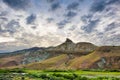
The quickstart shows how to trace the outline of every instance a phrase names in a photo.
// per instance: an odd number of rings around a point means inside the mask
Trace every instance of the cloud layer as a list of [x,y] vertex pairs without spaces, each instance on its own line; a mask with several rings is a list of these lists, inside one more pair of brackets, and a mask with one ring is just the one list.
[[16,10],[24,10],[30,7],[31,3],[30,0],[4,0],[2,1],[8,5],[8,6]]
[[75,42],[82,42],[84,41],[93,43],[97,45],[120,45],[120,10],[119,6],[120,0],[68,0],[21,0],[1,0],[0,3],[0,52],[10,51],[37,46],[42,47],[54,46],[59,44],[63,42],[66,38],[70,38],[71,39]]

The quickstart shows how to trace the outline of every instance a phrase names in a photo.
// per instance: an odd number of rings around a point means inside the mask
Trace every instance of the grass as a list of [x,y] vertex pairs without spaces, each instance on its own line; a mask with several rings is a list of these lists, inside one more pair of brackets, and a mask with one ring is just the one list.
[[65,74],[69,74],[74,73],[80,75],[110,75],[119,76],[120,74],[119,70],[118,72],[104,71],[92,71],[78,70],[25,70],[26,73],[31,73],[29,74],[36,73],[44,73],[51,74],[56,73]]
[[[98,70],[37,70],[23,69],[19,69],[7,70],[3,69],[1,70],[0,71],[0,80],[10,80],[10,78],[12,78],[11,80],[120,80],[120,73],[119,71],[113,72],[114,71]],[[26,73],[23,75],[21,74]]]
[[63,78],[65,78],[63,80],[116,80],[120,80],[120,79],[116,77],[120,77],[119,74],[120,76],[120,72],[116,72],[106,71],[97,71],[93,70],[95,71],[91,70],[93,71],[89,70],[91,71],[77,70],[26,70],[26,72],[33,76],[35,78],[42,78],[40,77],[45,78],[49,78],[47,79],[52,78],[58,77],[57,78],[52,80],[59,80]]
[[118,77],[120,77],[119,74],[120,76],[120,72],[115,72],[103,71],[105,72],[101,71],[86,71],[78,70],[80,71],[76,70],[78,71],[68,70],[61,70],[63,71],[59,70],[61,71],[57,70],[50,70],[46,71],[48,70],[44,71],[38,71],[34,70],[30,71],[32,70],[28,71],[30,70],[26,71],[31,75],[34,77],[32,78],[36,78],[40,79],[38,78],[46,79],[51,80],[49,79],[56,80],[120,80]]

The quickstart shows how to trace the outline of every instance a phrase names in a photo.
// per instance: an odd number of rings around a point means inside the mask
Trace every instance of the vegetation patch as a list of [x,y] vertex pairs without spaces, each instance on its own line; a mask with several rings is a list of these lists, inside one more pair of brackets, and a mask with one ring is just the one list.
[[116,71],[114,70],[115,71],[107,70],[37,70],[21,69],[13,69],[9,70],[1,69],[0,72],[0,80],[120,80],[120,73],[117,69]]

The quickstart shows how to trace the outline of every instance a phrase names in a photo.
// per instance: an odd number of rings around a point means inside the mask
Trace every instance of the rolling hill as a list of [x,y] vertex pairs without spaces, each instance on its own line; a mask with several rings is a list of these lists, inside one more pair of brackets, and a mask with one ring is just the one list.
[[54,47],[42,48],[35,47],[33,48],[22,50],[16,52],[10,53],[4,56],[2,54],[2,57],[0,59],[0,68],[9,68],[15,66],[13,67],[21,68],[38,69],[120,69],[120,46],[101,46],[99,47],[91,43],[85,42],[74,43],[74,42],[67,38],[66,41],[59,45]]

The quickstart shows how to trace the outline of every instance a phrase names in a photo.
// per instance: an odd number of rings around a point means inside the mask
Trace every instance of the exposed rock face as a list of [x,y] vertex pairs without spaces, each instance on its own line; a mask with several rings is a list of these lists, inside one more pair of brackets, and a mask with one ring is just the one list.
[[21,62],[21,64],[26,64],[34,62],[38,62],[46,59],[51,55],[49,53],[42,51],[37,51],[33,52],[29,52],[25,53]]
[[120,56],[113,56],[109,57],[105,57],[100,59],[92,64],[89,68],[96,69],[120,69]]
[[75,43],[74,43],[69,39],[65,39],[67,40],[63,43],[55,47],[53,50],[58,51],[64,52],[68,52],[68,53],[72,51],[74,51],[74,47],[76,46]]
[[73,43],[73,41],[68,38],[67,37],[65,43]]
[[98,47],[96,46],[91,43],[84,42],[80,42],[76,44],[69,39],[67,38],[65,42],[55,47],[47,49],[49,50],[47,51],[54,51],[58,52],[71,53],[79,53],[83,54],[92,52],[93,51]]

